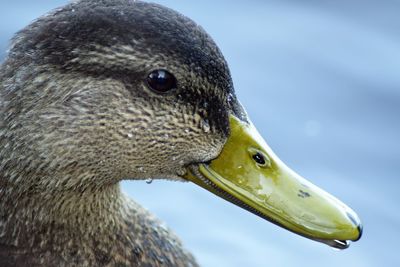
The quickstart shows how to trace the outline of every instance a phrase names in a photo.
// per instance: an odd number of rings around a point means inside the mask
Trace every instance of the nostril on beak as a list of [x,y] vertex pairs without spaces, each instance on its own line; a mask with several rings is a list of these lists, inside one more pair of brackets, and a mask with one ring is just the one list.
[[355,226],[356,224],[359,234],[358,238],[355,240],[352,241],[357,241],[361,239],[363,232],[363,227],[360,221],[354,217],[352,213],[347,212],[346,215],[347,213],[348,218],[352,221]]

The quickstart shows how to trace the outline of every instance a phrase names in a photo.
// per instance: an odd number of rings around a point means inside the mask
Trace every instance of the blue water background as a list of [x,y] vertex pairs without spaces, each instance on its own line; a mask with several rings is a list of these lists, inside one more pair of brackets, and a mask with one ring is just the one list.
[[[158,0],[158,2],[182,12],[203,26],[214,38],[224,53],[230,65],[237,93],[256,126],[282,160],[298,172],[350,205],[362,218],[365,228],[363,239],[344,251],[335,251],[328,247],[294,235],[234,206],[191,184],[155,181],[150,186],[144,182],[124,182],[123,187],[128,194],[163,220],[177,233],[203,266],[228,267],[297,266],[386,266],[400,266],[400,180],[400,2],[392,0],[380,1],[342,0],[328,1],[298,0],[256,1],[203,0],[199,1]],[[4,57],[8,41],[13,33],[43,13],[66,2],[59,0],[30,1],[26,0],[0,0],[0,58]]]

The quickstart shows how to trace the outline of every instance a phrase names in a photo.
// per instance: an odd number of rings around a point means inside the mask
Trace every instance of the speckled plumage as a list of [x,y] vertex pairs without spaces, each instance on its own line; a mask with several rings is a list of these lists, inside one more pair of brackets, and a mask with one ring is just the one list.
[[[180,241],[155,218],[121,193],[118,182],[124,179],[164,178],[180,181],[188,166],[210,160],[218,155],[228,135],[228,115],[231,111],[241,118],[246,117],[235,97],[228,67],[221,53],[210,37],[195,23],[176,12],[158,5],[129,0],[83,0],[69,4],[38,19],[15,36],[8,57],[0,68],[0,266],[197,266],[192,256],[182,248]],[[148,88],[145,79],[149,71],[166,68],[176,76],[179,88],[167,94],[157,94]]]

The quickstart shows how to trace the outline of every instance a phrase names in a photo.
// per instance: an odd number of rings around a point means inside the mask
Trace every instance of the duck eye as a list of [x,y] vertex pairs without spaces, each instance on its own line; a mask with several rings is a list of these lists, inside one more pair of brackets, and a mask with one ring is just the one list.
[[177,83],[176,79],[173,74],[165,70],[160,69],[162,70],[155,70],[150,73],[147,78],[147,82],[150,88],[155,91],[159,93],[165,93],[173,89],[177,88]]

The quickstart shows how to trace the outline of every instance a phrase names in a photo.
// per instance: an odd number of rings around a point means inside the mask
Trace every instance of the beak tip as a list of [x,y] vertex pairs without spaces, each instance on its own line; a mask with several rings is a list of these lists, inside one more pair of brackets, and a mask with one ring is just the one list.
[[363,234],[363,226],[360,222],[357,226],[357,227],[359,234],[358,238],[355,240],[353,241],[355,242],[360,240]]
[[356,227],[358,232],[358,236],[357,238],[353,240],[355,242],[361,239],[363,232],[363,226],[360,220],[357,216],[350,212],[347,212],[347,215],[348,217]]

